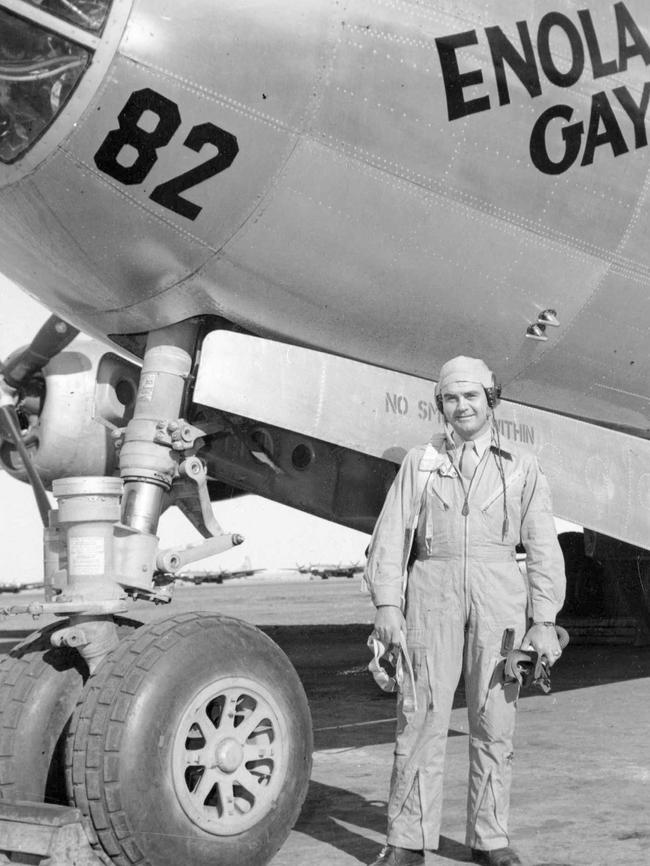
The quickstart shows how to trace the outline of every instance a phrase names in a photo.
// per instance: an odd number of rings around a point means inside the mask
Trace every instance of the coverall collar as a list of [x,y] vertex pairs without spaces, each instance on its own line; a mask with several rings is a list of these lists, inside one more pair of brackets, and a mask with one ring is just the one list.
[[[492,428],[490,424],[483,434],[471,441],[480,460],[482,458],[486,450],[488,450],[492,443]],[[466,440],[461,439],[456,433],[452,433],[452,438],[456,449],[461,450]]]

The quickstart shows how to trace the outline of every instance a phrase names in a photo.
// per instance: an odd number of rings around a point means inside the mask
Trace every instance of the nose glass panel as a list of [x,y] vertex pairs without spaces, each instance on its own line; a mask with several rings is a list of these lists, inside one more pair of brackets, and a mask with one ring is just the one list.
[[91,52],[71,41],[36,24],[17,17],[0,8],[0,162],[13,163],[22,156],[49,126],[68,100],[90,61]]
[[112,0],[27,0],[31,5],[58,17],[67,22],[95,33],[101,31],[111,5]]

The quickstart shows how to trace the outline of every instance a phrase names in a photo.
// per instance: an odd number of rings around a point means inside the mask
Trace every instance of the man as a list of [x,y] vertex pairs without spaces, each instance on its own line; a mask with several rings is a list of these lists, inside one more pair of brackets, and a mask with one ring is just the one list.
[[[500,391],[489,368],[479,359],[456,357],[442,366],[435,396],[445,422],[445,434],[408,453],[389,492],[371,540],[365,577],[377,609],[373,633],[385,647],[398,646],[404,633],[414,676],[404,678],[398,702],[398,727],[388,809],[388,843],[373,866],[422,866],[425,850],[438,848],[446,739],[454,692],[463,670],[470,728],[470,758],[466,840],[474,862],[491,866],[515,866],[522,861],[509,845],[508,818],[517,684],[503,685],[502,641],[505,629],[514,629],[516,646],[537,651],[552,665],[561,653],[553,622],[564,600],[564,562],[555,531],[548,486],[534,455],[511,448],[502,449],[493,415]],[[520,574],[514,548],[521,540],[527,553],[527,578]]]

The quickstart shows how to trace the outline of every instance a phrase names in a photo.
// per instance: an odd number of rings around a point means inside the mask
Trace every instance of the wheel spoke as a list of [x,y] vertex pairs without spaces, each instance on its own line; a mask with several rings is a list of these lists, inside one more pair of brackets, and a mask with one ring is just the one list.
[[201,804],[203,805],[218,778],[217,774],[213,771],[205,768],[199,783],[195,789],[191,793],[192,798],[196,799]]
[[201,751],[207,754],[212,754],[219,739],[219,734],[216,728],[211,724],[206,723],[202,728],[203,733],[204,735],[205,745]]
[[184,762],[186,767],[205,767],[209,759],[209,755],[206,749],[203,748],[199,750],[185,750],[184,757]]
[[247,768],[243,767],[237,772],[237,783],[255,798],[260,788],[260,778],[252,773]]
[[260,760],[272,761],[274,757],[274,751],[273,747],[265,744],[259,746],[254,743],[246,742],[243,747],[243,763],[248,764],[251,762],[262,761]]
[[244,745],[251,735],[264,719],[268,717],[268,711],[266,707],[258,706],[241,724],[234,728],[238,740]]
[[229,780],[222,779],[219,783],[219,789],[221,797],[221,802],[226,816],[232,816],[234,813],[234,807],[235,797],[234,793],[233,782]]
[[205,766],[210,765],[218,739],[217,733],[211,720],[197,714],[189,727],[185,741],[184,757],[187,766]]
[[235,725],[237,718],[237,706],[239,698],[239,690],[233,689],[229,689],[225,695],[225,700],[222,713],[218,721],[212,724],[212,729],[217,737],[229,736],[233,736],[236,729]]

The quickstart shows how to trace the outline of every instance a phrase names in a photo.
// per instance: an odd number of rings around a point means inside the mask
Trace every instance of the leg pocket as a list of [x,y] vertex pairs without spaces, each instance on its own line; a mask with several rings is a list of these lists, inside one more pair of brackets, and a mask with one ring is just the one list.
[[491,670],[492,674],[488,678],[483,690],[483,694],[479,708],[479,712],[482,718],[487,711],[490,698],[495,688],[503,687],[503,682],[504,662],[500,655],[498,656],[493,656],[490,661],[488,667],[488,671]]
[[422,629],[407,629],[406,643],[409,665],[406,659],[401,659],[401,672],[399,690],[401,712],[408,721],[417,713],[425,712],[430,703],[430,685],[428,676],[427,651],[422,642],[424,634]]

